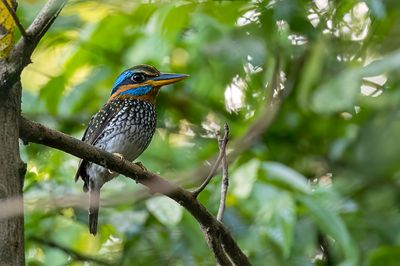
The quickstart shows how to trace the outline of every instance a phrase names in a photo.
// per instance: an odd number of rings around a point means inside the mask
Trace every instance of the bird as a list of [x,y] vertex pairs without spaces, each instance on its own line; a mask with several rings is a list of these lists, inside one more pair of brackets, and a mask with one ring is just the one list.
[[[156,103],[156,98],[161,87],[165,85],[171,84],[182,80],[189,76],[185,74],[163,73],[159,71],[153,66],[141,64],[128,69],[122,72],[115,81],[108,100],[95,115],[92,116],[82,138],[82,141],[109,152],[113,153],[130,161],[135,160],[148,147],[155,132],[157,116],[155,107]],[[75,177],[75,183],[80,178],[84,181],[83,188],[83,192],[89,192],[89,203],[88,220],[89,232],[95,236],[97,234],[100,194],[100,190],[104,184],[119,175],[101,166],[85,160],[80,160]]]

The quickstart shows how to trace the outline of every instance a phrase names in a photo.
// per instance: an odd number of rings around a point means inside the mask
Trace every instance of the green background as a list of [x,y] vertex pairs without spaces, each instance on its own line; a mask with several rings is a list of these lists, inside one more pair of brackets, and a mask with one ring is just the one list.
[[[204,174],[204,167],[219,152],[214,133],[226,122],[230,125],[231,133],[228,152],[235,155],[230,166],[230,185],[224,222],[254,265],[398,265],[400,258],[400,215],[399,211],[400,161],[399,137],[400,133],[400,4],[397,0],[341,1],[154,1],[149,3],[117,0],[113,1],[70,1],[35,51],[31,64],[23,71],[23,115],[80,139],[91,116],[106,102],[115,79],[124,69],[143,63],[154,65],[161,71],[191,74],[190,79],[162,89],[158,98],[158,128],[150,146],[139,160],[150,170],[193,189]],[[87,227],[87,199],[82,190],[82,183],[73,180],[79,159],[40,145],[21,146],[22,158],[29,163],[24,188],[25,205],[26,255],[28,265],[85,265],[80,256],[71,256],[71,250],[116,265],[214,265],[215,261],[195,220],[176,203],[164,197],[149,197],[146,189],[121,176],[103,186],[99,233],[96,238],[89,235]],[[219,202],[220,177],[218,174],[199,199],[211,212],[216,213]],[[45,1],[19,1],[18,15],[24,25],[29,25]],[[274,118],[272,125],[260,135],[256,132],[267,120]],[[237,142],[245,136],[250,136],[251,145],[242,146]],[[322,252],[321,242],[328,251]]]

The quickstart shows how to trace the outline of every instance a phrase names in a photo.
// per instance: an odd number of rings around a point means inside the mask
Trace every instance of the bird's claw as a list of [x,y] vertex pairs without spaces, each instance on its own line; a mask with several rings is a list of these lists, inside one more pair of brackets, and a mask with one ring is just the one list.
[[[123,160],[124,158],[122,154],[118,153],[114,153],[112,154],[120,158],[120,160]],[[108,169],[108,172],[112,175],[116,173]]]
[[114,153],[112,154],[118,157],[122,160],[124,159],[123,155],[119,153]]
[[[134,162],[134,164],[140,167],[142,171],[148,171],[146,167],[140,162]],[[137,175],[134,179],[137,184],[138,182],[138,178]]]
[[140,162],[136,162],[133,164],[135,164],[140,167],[143,171],[148,171],[146,167]]

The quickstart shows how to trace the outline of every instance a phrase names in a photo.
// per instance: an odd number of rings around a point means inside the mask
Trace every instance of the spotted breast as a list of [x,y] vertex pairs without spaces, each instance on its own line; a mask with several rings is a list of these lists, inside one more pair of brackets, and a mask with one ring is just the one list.
[[[162,86],[174,83],[187,77],[187,75],[182,74],[162,73],[152,66],[144,65],[139,65],[126,70],[117,78],[111,91],[110,97],[106,104],[92,117],[86,130],[83,137],[83,141],[106,151],[119,154],[127,160],[132,161],[136,159],[148,146],[155,131],[156,125],[156,121],[155,100],[159,90]],[[83,188],[85,192],[89,191],[89,230],[94,236],[97,232],[98,216],[99,210],[100,188],[107,182],[117,175],[105,168],[90,162],[82,160],[78,168],[75,178],[76,181],[81,177],[84,182]]]

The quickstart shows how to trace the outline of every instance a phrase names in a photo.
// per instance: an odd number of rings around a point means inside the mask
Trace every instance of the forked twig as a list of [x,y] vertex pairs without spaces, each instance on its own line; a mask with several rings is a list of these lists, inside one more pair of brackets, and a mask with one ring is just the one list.
[[[223,217],[225,209],[226,202],[226,198],[229,184],[228,171],[228,166],[226,156],[226,150],[224,147],[223,151],[222,162],[221,161],[222,167],[222,175],[221,188],[221,192],[220,203],[217,215],[217,220],[221,222],[222,222]],[[222,146],[227,143],[227,139],[223,138],[222,139],[220,135],[218,137],[218,142],[220,150],[222,150]],[[224,127],[225,135],[229,137],[229,128],[228,124],[225,123]]]
[[[221,146],[219,143],[219,154],[207,177],[201,185],[201,186],[196,189],[192,192],[193,197],[196,198],[204,189],[208,184],[215,174],[222,160],[226,153],[225,151],[226,149],[226,145],[228,141],[229,129],[229,127],[225,123],[224,130],[224,135],[221,142]],[[218,131],[217,136],[218,143],[220,142],[219,139],[218,135],[222,134]]]

